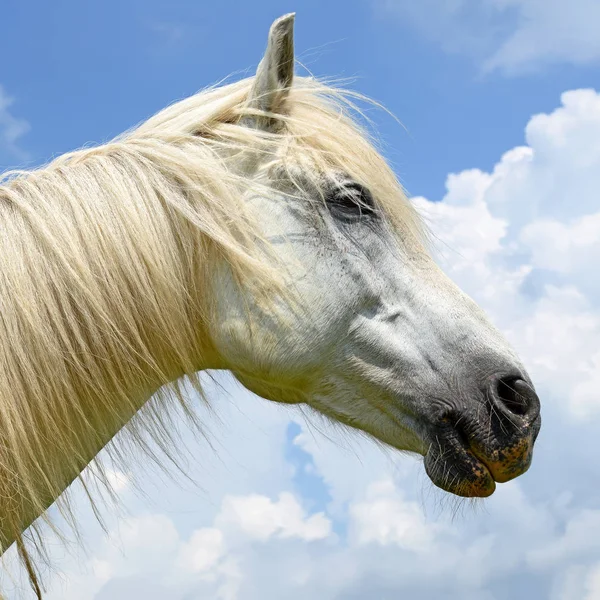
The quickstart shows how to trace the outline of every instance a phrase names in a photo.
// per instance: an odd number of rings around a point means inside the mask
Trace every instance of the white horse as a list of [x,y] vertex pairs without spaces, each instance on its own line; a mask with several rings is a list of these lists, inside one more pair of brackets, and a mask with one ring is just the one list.
[[[277,402],[305,404],[336,421],[365,432],[395,448],[423,455],[426,473],[440,488],[461,496],[489,496],[496,485],[526,472],[540,425],[539,402],[522,363],[482,311],[441,272],[427,251],[425,231],[392,172],[352,117],[351,95],[309,78],[294,78],[293,15],[286,15],[272,24],[266,52],[255,77],[205,91],[170,107],[109,144],[64,155],[38,171],[8,173],[0,190],[0,461],[0,545],[4,551],[15,541],[38,597],[42,596],[33,549],[44,549],[33,524],[105,446],[120,465],[137,445],[151,453],[150,438],[172,456],[171,418],[177,401],[193,421],[194,417],[180,383],[187,381],[199,387],[196,373],[206,369],[227,369],[256,394]],[[109,486],[101,464],[96,476]],[[108,443],[127,424],[117,443]]]

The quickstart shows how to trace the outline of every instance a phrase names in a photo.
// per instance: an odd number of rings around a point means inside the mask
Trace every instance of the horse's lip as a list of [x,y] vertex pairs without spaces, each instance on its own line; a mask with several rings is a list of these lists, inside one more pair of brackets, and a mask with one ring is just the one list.
[[496,481],[490,468],[483,458],[473,451],[469,442],[460,431],[449,424],[439,429],[426,454],[424,463],[427,474],[435,485],[448,492],[465,497],[488,497],[495,491]]

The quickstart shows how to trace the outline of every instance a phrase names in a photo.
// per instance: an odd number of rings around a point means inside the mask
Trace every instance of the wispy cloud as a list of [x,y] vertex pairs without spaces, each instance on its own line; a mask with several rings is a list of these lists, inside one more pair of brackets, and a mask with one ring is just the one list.
[[25,120],[17,117],[13,115],[10,109],[15,100],[7,94],[0,84],[0,155],[4,154],[11,159],[25,160],[29,159],[29,154],[19,146],[19,139],[30,130],[30,124]]
[[600,62],[600,38],[597,25],[600,21],[600,3],[595,0],[475,0],[376,0],[377,8],[415,26],[426,36],[442,46],[446,51],[466,54],[477,60],[484,72],[499,71],[508,74],[519,74],[533,71],[548,65],[564,63],[583,65]]
[[178,56],[194,47],[197,43],[205,37],[204,25],[198,23],[192,20],[188,22],[184,22],[176,20],[145,18],[142,24],[147,33],[147,51],[156,58]]
[[170,47],[180,44],[185,39],[186,28],[183,24],[171,22],[154,22],[149,25],[150,30],[155,33],[159,41],[164,45]]

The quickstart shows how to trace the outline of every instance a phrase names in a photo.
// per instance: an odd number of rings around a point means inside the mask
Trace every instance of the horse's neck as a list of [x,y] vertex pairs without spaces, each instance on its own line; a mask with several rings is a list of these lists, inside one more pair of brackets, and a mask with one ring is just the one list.
[[[88,290],[77,289],[78,280],[70,283],[66,274],[64,288],[59,290],[67,300],[57,313],[64,312],[73,323],[79,323],[82,315],[88,320],[89,329],[81,329],[79,337],[83,348],[67,343],[78,352],[51,353],[53,348],[62,348],[60,336],[47,345],[41,333],[32,332],[31,355],[24,349],[33,367],[43,369],[28,379],[23,376],[21,404],[27,404],[27,412],[36,412],[24,425],[17,450],[28,447],[18,459],[27,465],[18,467],[39,475],[39,480],[32,476],[23,484],[20,475],[10,477],[0,472],[0,515],[11,513],[14,519],[0,519],[0,554],[38,517],[49,507],[160,387],[181,377],[211,366],[204,359],[210,354],[200,315],[207,313],[202,306],[190,307],[182,301],[202,289],[190,264],[172,266],[174,279],[172,285],[154,273],[141,271],[151,262],[137,256],[139,273],[130,280],[124,278],[120,298],[111,298],[113,280],[103,290],[101,279],[91,263],[89,281],[100,281],[97,288],[98,302],[86,304]],[[52,273],[61,272],[55,265],[40,268],[38,297],[49,297],[53,290]],[[126,246],[117,247],[119,240],[115,240],[115,248],[108,251],[107,257],[124,263],[114,265],[115,269],[130,270]],[[172,261],[179,239],[156,240],[165,244]],[[88,257],[101,245],[93,240],[82,240]],[[36,390],[36,399],[47,397],[45,408],[38,400],[29,403],[27,390]],[[36,498],[33,502],[27,497],[33,486]],[[74,313],[79,292],[82,304]],[[47,392],[40,394],[39,385],[46,385]],[[47,348],[42,361],[39,348]],[[179,224],[167,223],[164,231]],[[58,367],[55,372],[48,372],[54,363]],[[107,314],[111,317],[110,324],[103,320]],[[42,448],[40,440],[49,440]],[[175,234],[181,237],[184,227]],[[63,333],[70,330],[66,324]]]
[[[76,459],[69,455],[69,461],[64,461],[60,454],[55,453],[48,455],[47,466],[49,472],[60,473],[60,480],[56,480],[53,491],[47,493],[40,498],[43,507],[33,507],[26,501],[21,502],[20,531],[24,531],[48,508],[55,502],[58,498],[82,473],[97,456],[144,406],[162,387],[159,383],[148,378],[147,382],[129,390],[130,402],[121,404],[119,412],[105,417],[101,436],[97,431],[93,431],[93,442],[86,445],[85,449],[73,447],[73,453],[77,453]],[[14,530],[6,529],[0,524],[0,556],[16,539]],[[79,437],[88,435],[89,440],[91,431],[78,431]],[[170,381],[175,381],[183,373],[173,373]]]

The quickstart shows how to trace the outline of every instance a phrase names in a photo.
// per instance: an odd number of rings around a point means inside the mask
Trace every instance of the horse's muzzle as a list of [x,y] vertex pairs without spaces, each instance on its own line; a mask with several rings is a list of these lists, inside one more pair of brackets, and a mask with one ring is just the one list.
[[496,484],[508,481],[524,473],[531,464],[533,447],[541,426],[540,403],[532,385],[519,376],[493,376],[487,383],[483,391],[483,397],[458,399],[458,405],[452,402],[435,423],[429,450],[425,457],[425,469],[433,483],[444,490],[460,496],[471,497],[486,497],[494,492]]

